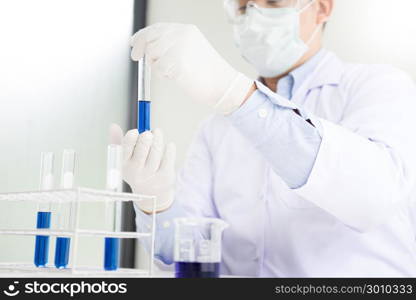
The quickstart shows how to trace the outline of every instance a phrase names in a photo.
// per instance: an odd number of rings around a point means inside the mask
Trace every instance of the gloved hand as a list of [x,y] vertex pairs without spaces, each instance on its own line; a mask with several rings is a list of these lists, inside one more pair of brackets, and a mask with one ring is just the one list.
[[133,60],[139,60],[145,55],[156,73],[174,81],[193,99],[212,107],[225,114],[231,113],[239,108],[247,98],[250,90],[254,85],[254,81],[233,69],[217,52],[195,25],[160,23],[143,29],[136,33],[131,40]]
[[[161,212],[167,209],[172,205],[174,198],[175,168],[176,148],[174,144],[169,144],[165,147],[162,130],[157,129],[152,132],[146,132],[140,135],[137,130],[132,130],[127,133],[123,140],[123,178],[130,186],[134,193],[144,195],[153,195],[157,197],[157,204],[156,211]],[[153,208],[153,200],[138,202],[135,204],[143,211],[147,213],[151,213]]]

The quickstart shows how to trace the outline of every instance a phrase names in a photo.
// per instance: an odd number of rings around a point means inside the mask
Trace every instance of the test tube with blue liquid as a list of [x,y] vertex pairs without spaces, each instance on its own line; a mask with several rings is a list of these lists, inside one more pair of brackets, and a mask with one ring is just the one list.
[[[108,146],[107,167],[107,185],[106,187],[108,191],[117,192],[122,192],[122,176],[121,172],[122,168],[122,146],[117,144],[112,144]],[[104,269],[107,271],[114,271],[118,269],[119,265],[119,254],[120,242],[119,238],[107,237],[106,236],[104,246]],[[115,203],[106,203],[106,221],[110,217],[112,217],[111,227],[113,231],[119,231],[121,228],[121,205],[120,201]]]
[[[65,150],[63,153],[62,165],[61,180],[61,189],[72,189],[74,184],[74,176],[75,168],[76,154],[74,150]],[[55,254],[55,261],[54,261],[56,268],[60,269],[67,268],[69,261],[69,255],[71,238],[67,237],[57,237],[56,243]],[[64,230],[70,228],[71,212],[71,203],[67,203],[59,202],[58,213],[58,230]]]
[[148,94],[150,81],[149,79],[150,77],[149,75],[150,71],[146,62],[146,57],[144,57],[138,61],[138,106],[137,119],[138,125],[137,127],[140,134],[150,130],[150,125],[151,103],[150,98]]
[[[47,153],[42,153],[41,160],[40,187],[41,191],[53,190],[54,174],[54,153],[49,152]],[[38,235],[36,237],[35,244],[34,263],[36,267],[45,267],[48,263],[49,244],[50,236]],[[49,229],[51,224],[51,202],[42,202],[38,204],[37,222],[36,229]]]

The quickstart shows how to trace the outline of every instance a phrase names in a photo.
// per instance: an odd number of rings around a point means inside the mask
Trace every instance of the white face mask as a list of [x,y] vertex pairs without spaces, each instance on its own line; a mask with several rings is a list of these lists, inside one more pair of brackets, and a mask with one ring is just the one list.
[[308,8],[315,1],[312,1],[300,11],[295,8],[270,8],[248,7],[242,23],[234,25],[235,41],[245,59],[255,67],[261,77],[266,78],[276,77],[283,74],[292,68],[302,57],[309,49],[308,45],[314,38],[320,29],[319,25],[308,42],[308,43],[303,42],[300,37],[300,14]]

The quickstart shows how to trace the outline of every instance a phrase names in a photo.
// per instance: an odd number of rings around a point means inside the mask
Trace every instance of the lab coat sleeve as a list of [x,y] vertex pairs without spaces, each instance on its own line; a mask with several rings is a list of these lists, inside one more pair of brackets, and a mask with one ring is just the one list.
[[[184,166],[178,175],[176,184],[175,199],[173,206],[166,211],[156,215],[156,229],[155,252],[155,257],[165,264],[172,264],[174,259],[173,255],[174,251],[174,218],[197,217],[218,218],[218,215],[212,200],[212,166],[211,157],[206,135],[209,120],[203,123],[196,137],[189,150]],[[152,217],[142,212],[139,208],[135,206],[136,216],[136,224],[138,232],[150,232],[152,223]],[[144,245],[148,250],[150,246],[149,239],[146,239]]]
[[319,151],[321,139],[318,129],[308,122],[309,117],[302,112],[301,110],[288,100],[278,95],[273,93],[260,83],[257,83],[258,89],[239,110],[229,116],[232,123],[242,134],[248,138],[251,142],[262,154],[268,161],[276,172],[290,188],[299,188],[306,184]]
[[[408,198],[415,181],[416,154],[416,144],[414,140],[415,123],[413,116],[416,109],[416,89],[411,79],[403,73],[388,67],[367,68],[348,73],[350,78],[343,78],[342,92],[348,100],[341,122],[337,124],[318,118],[301,108],[297,107],[271,92],[262,88],[262,92],[274,105],[264,102],[269,118],[253,117],[259,115],[259,109],[231,117],[234,124],[259,150],[283,180],[284,165],[300,169],[299,165],[294,164],[297,160],[306,161],[303,172],[311,167],[306,183],[298,188],[293,188],[293,192],[333,215],[346,225],[360,231],[367,231],[387,221],[396,214],[403,205],[407,205]],[[287,126],[294,126],[295,122],[289,118],[282,117],[282,107],[285,114],[288,108],[299,111],[304,120],[310,119],[322,137],[316,158],[311,162],[315,151],[296,150],[300,142],[293,146],[293,135],[276,133],[280,129],[287,132]],[[276,148],[279,143],[287,144],[294,150],[283,155]],[[296,139],[304,140],[303,145],[310,148],[317,143],[310,143],[304,134]]]
[[368,231],[394,217],[402,207],[406,207],[415,181],[416,153],[414,114],[416,110],[416,89],[411,79],[402,72],[385,67],[375,67],[371,70],[351,72],[350,78],[344,78],[344,92],[349,101],[340,124],[335,124],[321,119],[323,141],[316,162],[307,184],[295,192],[299,195],[312,202],[337,217],[346,224],[360,231]]

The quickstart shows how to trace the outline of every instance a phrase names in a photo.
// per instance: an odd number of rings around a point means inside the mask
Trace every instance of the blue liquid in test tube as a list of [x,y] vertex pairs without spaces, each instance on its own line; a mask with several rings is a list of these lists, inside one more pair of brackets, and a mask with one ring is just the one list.
[[148,93],[148,88],[149,82],[147,74],[149,71],[146,64],[146,59],[145,57],[138,61],[138,102],[137,123],[138,121],[137,127],[140,134],[150,130],[150,124],[151,104]]
[[[54,153],[42,153],[41,164],[40,190],[51,190],[53,187],[53,179],[54,157]],[[42,235],[37,235],[35,241],[34,263],[36,267],[46,267],[48,262],[49,244],[50,237]],[[36,229],[49,229],[51,224],[51,207],[50,203],[41,202],[38,207]]]
[[[34,262],[37,267],[45,267],[48,262],[49,244],[50,236],[36,236]],[[38,212],[37,217],[37,229],[46,229],[50,228],[51,220],[51,212]]]
[[[65,150],[63,154],[62,168],[61,177],[61,189],[73,189],[75,167],[76,155],[75,150]],[[71,239],[67,237],[58,237],[56,241],[55,252],[55,258],[54,263],[56,268],[61,269],[67,268],[69,261],[69,256]],[[71,216],[71,204],[59,202],[58,219],[58,228],[61,230],[67,229],[73,224],[70,224]]]
[[138,101],[138,130],[140,134],[142,133],[150,130],[150,122],[151,102],[149,101]]
[[[122,146],[113,144],[108,146],[107,167],[107,190],[114,192],[122,192],[122,178],[121,174],[122,162]],[[107,271],[114,271],[118,269],[119,265],[119,248],[120,242],[119,238],[109,237],[104,238],[104,269]],[[106,203],[106,221],[113,213],[112,228],[113,231],[120,231],[120,225],[121,203]],[[111,214],[108,209],[113,209]]]
[[119,247],[120,243],[119,238],[105,238],[105,244],[104,263],[104,267],[106,271],[114,271],[118,269],[119,263]]
[[56,268],[61,269],[63,269],[67,267],[69,261],[69,257],[70,243],[71,239],[70,238],[58,237],[56,242],[55,255],[55,261],[54,261]]

